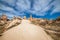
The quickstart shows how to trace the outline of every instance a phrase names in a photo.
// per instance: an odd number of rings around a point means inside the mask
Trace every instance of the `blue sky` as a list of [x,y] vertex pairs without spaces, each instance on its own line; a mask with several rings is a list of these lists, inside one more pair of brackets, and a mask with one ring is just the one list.
[[0,15],[5,13],[9,18],[13,17],[14,16],[19,16],[23,17],[26,16],[27,18],[31,16],[30,15],[31,13],[33,17],[36,18],[41,18],[54,19],[58,17],[59,15],[60,17],[60,0],[0,0]]

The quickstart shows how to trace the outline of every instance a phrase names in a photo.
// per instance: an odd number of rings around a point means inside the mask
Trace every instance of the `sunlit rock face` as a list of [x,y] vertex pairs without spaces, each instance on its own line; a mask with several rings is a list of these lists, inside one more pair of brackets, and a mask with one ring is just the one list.
[[[31,15],[32,13],[33,17],[37,18],[35,17],[40,18],[46,18],[50,19],[48,18],[52,19],[57,18],[55,17],[60,16],[59,13],[60,15],[60,0],[0,0],[0,6],[1,4],[0,9],[0,16],[2,13],[6,13],[4,14],[8,15],[9,18],[13,17],[15,14],[15,16],[19,16],[24,17],[22,16],[27,16],[27,18],[30,17],[30,13]],[[48,17],[47,18],[47,16],[48,16]]]

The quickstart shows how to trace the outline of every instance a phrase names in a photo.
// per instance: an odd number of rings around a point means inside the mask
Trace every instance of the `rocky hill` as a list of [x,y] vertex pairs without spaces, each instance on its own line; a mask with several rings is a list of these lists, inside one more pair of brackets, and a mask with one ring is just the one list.
[[60,18],[59,16],[56,20],[52,20],[42,19],[35,19],[31,21],[32,23],[41,27],[44,28],[47,33],[53,37],[51,38],[54,38],[56,40],[60,40]]
[[22,19],[19,17],[15,17],[15,15],[12,19],[8,19],[8,18],[4,13],[0,18],[0,35],[5,31],[7,30],[20,24]]

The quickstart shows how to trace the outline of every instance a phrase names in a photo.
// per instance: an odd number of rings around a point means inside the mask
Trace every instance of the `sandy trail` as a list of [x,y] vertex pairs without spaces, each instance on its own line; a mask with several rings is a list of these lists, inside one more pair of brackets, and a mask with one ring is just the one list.
[[53,40],[50,36],[45,33],[44,29],[38,26],[31,24],[30,21],[26,20],[22,20],[22,23],[19,25],[5,32],[3,36],[0,37],[0,40]]

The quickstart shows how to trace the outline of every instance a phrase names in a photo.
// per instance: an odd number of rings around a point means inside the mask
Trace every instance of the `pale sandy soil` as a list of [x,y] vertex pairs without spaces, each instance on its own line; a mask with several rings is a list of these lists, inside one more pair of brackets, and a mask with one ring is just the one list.
[[31,25],[30,21],[26,20],[22,20],[22,23],[19,25],[11,29],[10,29],[3,34],[4,35],[0,37],[0,40],[54,40],[48,35],[47,35],[43,28],[40,27],[32,24]]

